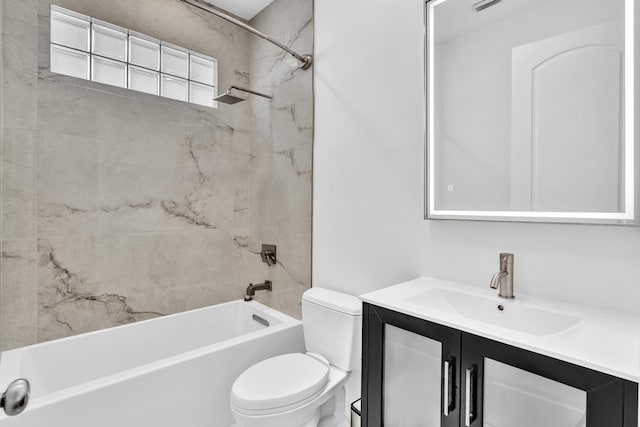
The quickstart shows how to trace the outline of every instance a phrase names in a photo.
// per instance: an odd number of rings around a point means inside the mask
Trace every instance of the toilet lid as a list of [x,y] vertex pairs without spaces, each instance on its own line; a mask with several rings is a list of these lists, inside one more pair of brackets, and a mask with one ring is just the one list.
[[324,357],[314,354],[291,353],[270,358],[253,365],[238,377],[232,386],[231,397],[231,402],[235,407],[250,410],[267,410],[294,404],[321,392],[325,387],[329,378],[329,363]]

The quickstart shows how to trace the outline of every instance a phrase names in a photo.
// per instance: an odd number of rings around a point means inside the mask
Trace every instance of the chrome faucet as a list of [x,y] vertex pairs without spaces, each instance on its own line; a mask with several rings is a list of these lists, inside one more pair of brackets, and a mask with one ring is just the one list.
[[491,277],[490,287],[493,289],[499,289],[499,297],[507,299],[514,299],[514,279],[513,273],[514,255],[509,253],[500,253],[499,258],[500,264],[500,270]]
[[261,290],[265,290],[272,291],[272,281],[268,280],[265,280],[265,282],[260,284],[253,284],[251,283],[247,286],[246,290],[246,294],[244,298],[244,301],[251,301],[256,291]]

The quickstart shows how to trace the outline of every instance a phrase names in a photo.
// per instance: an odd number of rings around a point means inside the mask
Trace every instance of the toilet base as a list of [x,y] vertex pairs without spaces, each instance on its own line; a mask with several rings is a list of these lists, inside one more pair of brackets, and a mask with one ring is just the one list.
[[346,401],[346,391],[343,385],[335,394],[331,399],[321,406],[319,421],[316,427],[349,427],[348,416]]

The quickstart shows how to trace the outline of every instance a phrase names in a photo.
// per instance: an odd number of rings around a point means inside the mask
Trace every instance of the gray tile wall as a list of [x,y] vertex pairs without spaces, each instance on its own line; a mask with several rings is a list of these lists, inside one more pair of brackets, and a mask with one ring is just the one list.
[[[270,271],[269,277],[279,286],[280,292],[258,296],[258,300],[280,307],[285,307],[285,312],[299,316],[301,294],[310,286],[311,276],[312,162],[313,130],[313,102],[309,102],[312,91],[312,70],[299,70],[295,59],[278,48],[254,37],[250,41],[253,60],[249,63],[253,86],[265,93],[274,93],[274,99],[270,104],[259,98],[252,98],[252,122],[256,125],[252,128],[249,199],[251,208],[250,235],[250,247],[264,241],[278,246],[278,266]],[[301,54],[313,52],[313,7],[311,0],[276,0],[251,21],[251,25],[287,44]]]
[[[300,72],[286,64],[289,59],[270,50],[270,45],[227,23],[174,0],[58,0],[55,4],[218,58],[220,91],[234,83],[274,93],[274,102],[251,101],[215,110],[49,73],[49,0],[2,0],[3,95],[2,156],[2,253],[0,279],[0,349],[7,349],[241,298],[248,283],[273,278],[275,290],[265,301],[282,311],[299,316],[301,292],[310,285],[312,71]],[[278,39],[310,51],[312,1],[278,0],[255,19]],[[267,268],[258,255],[261,242],[278,244],[279,266]],[[277,8],[292,9],[283,16]]]
[[37,40],[37,0],[3,0],[2,42],[3,46],[3,86],[2,169],[2,253],[0,278],[2,285],[0,292],[0,333],[3,349],[35,342],[37,338],[38,290],[36,275],[37,254],[36,249],[36,189],[35,146],[37,130],[37,83],[38,79]]

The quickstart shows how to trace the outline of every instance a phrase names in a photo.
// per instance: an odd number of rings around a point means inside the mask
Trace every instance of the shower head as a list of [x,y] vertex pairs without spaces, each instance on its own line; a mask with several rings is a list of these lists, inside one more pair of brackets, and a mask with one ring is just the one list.
[[472,5],[473,9],[477,12],[479,12],[490,7],[495,5],[501,2],[503,0],[482,0]]
[[232,105],[240,102],[245,101],[245,98],[241,98],[230,94],[228,92],[213,99],[215,100],[215,101],[230,105]]
[[246,98],[232,95],[231,91],[234,89],[243,92],[263,97],[272,100],[272,96],[261,93],[248,89],[233,85],[229,87],[226,93],[214,98],[215,101],[230,105],[232,105],[246,100]]

